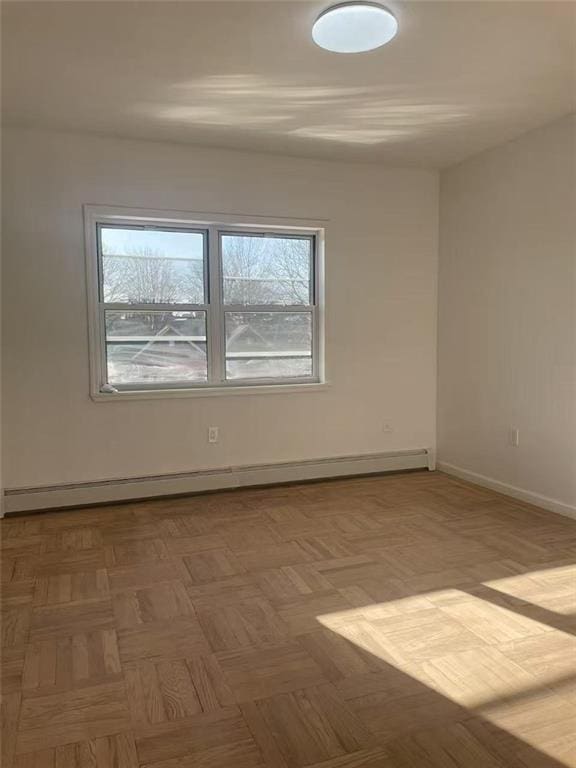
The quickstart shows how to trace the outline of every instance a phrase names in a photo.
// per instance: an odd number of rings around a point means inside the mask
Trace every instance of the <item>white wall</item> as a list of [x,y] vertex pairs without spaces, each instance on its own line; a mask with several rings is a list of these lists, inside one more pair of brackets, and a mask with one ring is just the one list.
[[[438,420],[439,460],[558,502],[563,511],[576,511],[576,240],[575,117],[564,119],[476,157],[441,174],[439,325],[439,397]],[[507,445],[509,427],[520,429],[519,448]]]
[[[433,172],[393,169],[196,149],[190,147],[72,135],[9,131],[5,133],[4,187],[5,227],[4,321],[5,485],[10,488],[185,471],[204,468],[434,446],[435,437],[437,225],[437,175]],[[82,203],[329,219],[326,248],[327,364],[330,389],[317,393],[96,403],[89,397]],[[207,425],[219,425],[222,439],[218,445],[206,445]],[[394,423],[392,434],[381,431],[385,420]]]

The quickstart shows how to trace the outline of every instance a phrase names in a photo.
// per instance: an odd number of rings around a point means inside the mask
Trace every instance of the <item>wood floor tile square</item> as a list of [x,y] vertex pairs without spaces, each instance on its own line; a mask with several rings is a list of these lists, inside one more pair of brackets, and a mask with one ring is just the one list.
[[145,725],[179,720],[200,713],[202,709],[186,660],[182,659],[164,661],[142,660],[125,664],[126,688],[134,726],[141,727]]
[[320,668],[301,646],[294,642],[280,644],[273,647],[225,652],[216,654],[226,681],[239,703],[292,691],[325,682]]
[[222,526],[221,532],[228,548],[232,551],[236,553],[246,550],[252,550],[256,548],[274,546],[279,543],[279,539],[274,533],[267,523],[261,520],[256,520],[249,522],[230,523]]
[[[209,505],[206,509],[192,511],[189,518],[198,534],[219,534],[230,524],[234,525],[243,522],[248,524],[254,521],[261,520],[261,516],[258,512],[254,511],[247,512],[245,508],[234,508],[229,505],[215,505],[214,501],[207,502],[206,497],[199,503]],[[174,518],[174,513],[166,516],[168,518]]]
[[294,543],[307,555],[309,560],[314,562],[350,556],[354,554],[354,550],[349,545],[342,537],[334,536],[329,533],[318,536],[310,536],[295,538]]
[[43,606],[34,608],[32,614],[30,636],[31,641],[37,641],[51,638],[114,628],[114,618],[110,599],[105,598]]
[[29,606],[14,606],[3,609],[0,617],[1,631],[1,645],[2,649],[14,646],[19,646],[27,642],[29,636],[32,610]]
[[99,569],[94,571],[70,573],[41,577],[36,580],[36,585],[33,602],[35,606],[46,606],[93,599],[98,598],[107,598],[109,594],[109,583],[106,569]]
[[164,620],[169,620],[179,617],[194,617],[194,609],[184,585],[179,581],[172,581],[138,589],[115,593],[112,600],[116,622],[116,626],[120,629],[125,629]]
[[289,599],[321,592],[326,592],[332,589],[331,583],[312,565],[302,564],[260,571],[256,575],[257,582],[266,596],[273,602]]
[[350,642],[339,634],[330,630],[321,629],[308,634],[303,634],[298,637],[298,642],[317,663],[328,680],[333,681],[340,680],[345,677],[362,675],[378,671],[383,665],[383,661],[373,654],[365,651],[360,647]]
[[409,674],[400,668],[384,662],[379,662],[376,668],[363,673],[350,674],[335,681],[334,685],[344,700],[364,699],[369,700],[372,696],[377,695],[377,699],[382,702],[396,703],[400,707],[403,699],[417,698],[432,690],[429,681],[421,682],[425,678],[419,667],[413,668]]
[[382,619],[367,621],[362,614],[363,608],[351,612],[328,614],[320,617],[320,623],[325,627],[339,634],[350,642],[381,659],[398,666],[406,668],[413,664],[442,655],[456,649],[461,651],[482,646],[482,641],[475,635],[436,609],[420,610]]
[[20,692],[22,687],[22,676],[26,647],[25,643],[17,646],[2,647],[0,662],[0,690],[3,695],[16,692]]
[[552,631],[497,645],[499,651],[539,680],[551,684],[560,677],[573,675],[576,662],[576,637],[567,633],[556,631]]
[[121,679],[121,670],[115,629],[109,629],[86,633],[76,634],[72,636],[34,642],[27,645],[23,676],[23,688],[25,695],[47,694]]
[[231,551],[224,549],[217,549],[198,552],[193,555],[182,557],[183,566],[182,575],[186,583],[197,585],[221,580],[241,574],[245,571],[240,561]]
[[[257,509],[261,507],[264,518],[269,524],[273,528],[284,525],[304,526],[307,523],[314,525],[314,521],[305,514],[304,507],[311,503],[306,501],[300,493],[298,497],[295,496],[275,499],[268,499],[256,505]],[[330,523],[321,523],[326,527]],[[290,541],[294,536],[289,536]]]
[[[576,581],[576,564],[567,564],[554,567],[545,566],[544,568],[532,571],[530,575],[532,580],[544,586],[559,586],[572,587]],[[567,530],[564,525],[562,529],[565,534]]]
[[38,556],[33,555],[11,556],[7,556],[3,554],[0,561],[2,580],[2,584],[33,581],[36,577],[38,560]]
[[114,734],[129,729],[130,723],[124,684],[117,682],[79,689],[68,692],[28,698],[22,702],[17,746],[17,753],[26,753],[70,743]]
[[386,531],[386,527],[391,525],[379,519],[372,513],[359,510],[352,515],[336,515],[330,518],[329,523],[333,530],[335,529],[338,533],[346,535],[349,539],[359,537],[363,539],[371,535],[380,535]]
[[329,518],[315,519],[309,518],[301,511],[290,507],[287,512],[280,508],[271,513],[269,512],[266,517],[268,521],[269,528],[273,533],[277,541],[287,543],[299,537],[321,536],[334,531]]
[[108,521],[101,526],[104,545],[115,545],[137,540],[138,541],[156,539],[162,538],[162,530],[160,525],[152,522],[147,522],[141,521],[134,517],[126,519]]
[[[178,767],[178,760],[195,758],[197,762],[189,765],[211,765],[210,761],[215,752],[220,760],[225,753],[231,759],[230,768],[235,765],[233,757],[236,749],[245,761],[247,747],[250,754],[255,755],[255,745],[252,735],[238,709],[233,708],[194,716],[174,722],[166,722],[135,729],[137,749],[141,764],[146,766],[173,760]],[[219,766],[216,761],[212,765]]]
[[235,698],[224,678],[221,667],[214,654],[205,656],[197,656],[187,659],[187,665],[203,712],[207,713],[235,706]]
[[246,570],[253,572],[266,569],[275,568],[309,562],[312,559],[308,552],[300,545],[294,542],[283,543],[272,546],[267,546],[256,549],[245,550],[238,554],[238,558]]
[[25,518],[13,518],[7,517],[3,520],[2,527],[2,539],[5,541],[9,539],[25,539],[32,536],[43,535],[45,528],[45,521],[36,516]]
[[535,578],[533,574],[520,574],[500,579],[496,579],[479,586],[473,587],[473,591],[478,597],[497,601],[499,598],[505,606],[507,601],[512,606],[519,605],[519,601],[528,607],[528,614],[531,610],[536,619],[540,609],[561,614],[567,617],[573,617],[576,612],[576,569],[572,569],[571,583],[561,581],[545,583],[540,579]]
[[356,698],[346,698],[348,706],[381,743],[386,743],[401,735],[417,732],[436,726],[446,726],[463,720],[469,717],[469,713],[450,700],[436,693],[423,685],[419,685],[408,695],[391,697],[389,691],[382,690]]
[[236,604],[245,600],[256,599],[261,599],[265,597],[263,592],[257,584],[252,574],[242,574],[215,581],[198,584],[185,583],[187,592],[192,602],[195,607]]
[[181,538],[196,537],[206,535],[206,527],[193,515],[187,516],[175,516],[171,518],[167,518],[160,520],[158,525],[163,538]]
[[342,588],[352,586],[361,585],[366,581],[386,579],[387,574],[381,563],[372,558],[365,555],[352,555],[341,558],[337,558],[315,563],[316,568],[330,583],[335,588]]
[[127,505],[123,505],[117,506],[112,505],[100,508],[74,509],[66,511],[62,511],[52,514],[48,517],[44,516],[42,522],[42,532],[48,534],[59,532],[69,529],[76,529],[79,527],[96,527],[100,530],[112,521],[116,524],[125,519],[134,519]]
[[131,565],[161,560],[168,558],[169,554],[164,541],[160,539],[135,539],[106,546],[106,564],[111,567],[114,566]]
[[[81,751],[86,750],[95,763],[94,768],[135,768],[139,766],[134,738],[132,733],[121,733],[95,739],[87,744],[79,746]],[[62,748],[63,751],[70,748],[70,746]],[[58,759],[56,764],[58,767]]]
[[519,640],[529,636],[551,631],[550,627],[540,622],[503,607],[495,605],[479,598],[465,595],[441,602],[436,602],[442,612],[451,617],[476,635],[486,643],[495,644],[513,640]]
[[165,620],[118,630],[118,641],[121,659],[123,663],[131,660],[146,659],[166,660],[184,658],[200,654],[209,654],[210,650],[197,618],[193,617],[181,617],[170,620]]
[[552,549],[543,546],[535,539],[527,539],[516,532],[510,532],[499,530],[495,531],[492,529],[487,531],[482,535],[477,535],[478,540],[481,541],[483,546],[489,547],[494,551],[498,553],[498,559],[506,558],[517,559],[527,563],[541,563],[550,559],[552,553]]
[[39,534],[27,536],[9,537],[4,534],[0,540],[0,550],[3,557],[8,556],[12,557],[23,556],[29,556],[35,554],[39,554],[45,547],[46,537]]
[[378,630],[373,623],[359,617],[354,620],[342,622],[338,616],[335,626],[325,619],[321,620],[326,629],[340,636],[350,644],[356,647],[363,653],[373,656],[377,661],[403,669],[410,670],[416,662],[401,652],[396,644],[390,642],[384,633]]
[[92,740],[68,744],[36,752],[19,755],[16,759],[15,768],[138,768],[139,764],[133,735],[129,732],[96,738]]
[[[371,735],[340,699],[336,691],[329,684],[279,695],[241,706],[252,725],[258,717],[263,722],[256,730],[257,735],[267,728],[270,736],[262,737],[261,748],[268,758],[270,764],[275,764],[277,752],[281,754],[284,761],[289,768],[298,768],[359,750],[373,741]],[[277,750],[270,743],[275,742]]]
[[237,650],[244,647],[259,646],[281,642],[287,636],[287,627],[270,604],[265,598],[249,598],[232,604],[202,604],[197,606],[197,615],[206,637],[213,651]]
[[455,620],[435,608],[431,608],[369,621],[376,634],[399,662],[418,662],[437,657],[446,653],[476,648],[483,645],[482,640]]
[[[567,621],[561,623],[565,626],[570,628],[569,631],[576,632],[576,601],[575,588],[568,585],[564,586],[549,586],[547,585],[527,596],[524,598],[537,609],[533,612],[534,618],[538,617],[540,607],[544,610],[559,614],[566,617]],[[543,617],[547,614],[541,613]]]
[[468,729],[466,723],[460,723],[455,725],[423,731],[395,740],[387,746],[387,751],[394,768],[447,768],[513,768],[501,760],[501,756],[489,745],[482,744]]
[[349,552],[353,554],[370,554],[375,557],[379,553],[389,551],[389,549],[395,546],[405,546],[411,544],[417,544],[417,538],[413,532],[405,525],[398,523],[389,523],[386,531],[374,531],[368,534],[364,531],[362,535],[347,536]]
[[[303,489],[303,495],[311,502],[303,508],[307,516],[314,518],[329,516],[336,516],[352,514],[357,510],[359,499],[352,493],[346,493],[344,487],[331,489]],[[379,502],[363,497],[362,502],[362,507],[363,511],[379,511],[381,508]]]
[[531,674],[512,661],[493,646],[486,646],[457,653],[453,653],[428,660],[422,663],[421,667],[426,679],[430,681],[436,691],[469,708],[477,709],[487,703],[506,697],[507,692],[518,692],[532,687],[535,681]]
[[323,593],[315,593],[277,602],[276,606],[279,616],[285,623],[292,635],[316,631],[322,627],[321,617],[339,615],[343,612],[349,612],[353,607],[339,592],[333,590]]
[[103,539],[101,531],[95,527],[80,527],[78,528],[73,528],[57,533],[50,534],[45,537],[45,541],[44,552],[54,552],[88,550],[102,547],[103,543]]
[[574,722],[575,707],[564,697],[544,688],[536,689],[532,691],[526,690],[520,695],[493,701],[477,709],[477,714],[494,729],[495,733],[497,728],[500,739],[503,732],[519,741],[536,747],[545,754],[553,756],[553,750],[564,750],[562,744],[571,746],[565,751],[572,754],[573,760],[576,744]]
[[[421,613],[425,615],[436,606],[425,595],[413,594],[407,597],[403,596],[402,583],[387,582],[385,586],[388,592],[388,598],[380,601],[374,600],[366,601],[365,597],[358,601],[356,615],[361,616],[366,620],[374,622],[403,617],[412,613]],[[352,588],[338,590],[350,601],[355,597]],[[363,591],[368,595],[368,590],[372,591],[372,585],[369,581],[363,586]],[[347,621],[345,614],[342,621]]]
[[576,733],[573,728],[568,732],[557,727],[553,729],[556,733],[552,739],[548,738],[551,734],[545,734],[549,727],[545,725],[543,731],[535,727],[532,738],[522,739],[480,717],[473,717],[465,722],[465,726],[488,751],[499,756],[505,768],[574,768],[576,752]]
[[106,567],[104,548],[99,547],[93,549],[71,550],[51,552],[38,556],[34,563],[34,575],[40,577],[81,572],[95,571]]
[[116,592],[131,589],[137,589],[167,581],[179,580],[181,574],[174,560],[159,560],[148,563],[125,566],[111,567],[107,569],[110,588],[111,592]]
[[408,576],[413,576],[453,568],[464,567],[472,562],[494,562],[502,559],[503,555],[497,550],[489,547],[485,544],[460,537],[459,547],[447,547],[441,546],[431,547],[424,544],[417,544],[410,546],[395,547],[392,554],[387,554],[385,559],[382,555],[381,560],[388,559],[393,561],[395,566],[403,564]]
[[206,535],[171,537],[164,539],[168,552],[173,555],[189,555],[206,550],[217,549],[223,549],[226,545],[222,537],[215,534],[204,534]]

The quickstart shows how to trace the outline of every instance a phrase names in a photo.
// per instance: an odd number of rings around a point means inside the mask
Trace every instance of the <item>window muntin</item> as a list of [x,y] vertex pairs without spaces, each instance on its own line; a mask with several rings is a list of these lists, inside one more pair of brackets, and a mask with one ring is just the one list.
[[98,391],[163,390],[267,384],[313,383],[319,381],[317,232],[285,232],[275,229],[190,224],[173,226],[151,218],[142,223],[120,222],[118,217],[95,221],[98,287],[97,304],[98,321],[92,335],[100,349],[92,361],[97,371]]

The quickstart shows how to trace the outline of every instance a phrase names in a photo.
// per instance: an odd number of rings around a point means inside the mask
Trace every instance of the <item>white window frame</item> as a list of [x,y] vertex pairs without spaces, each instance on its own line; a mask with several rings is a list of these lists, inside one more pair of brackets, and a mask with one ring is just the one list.
[[[317,390],[326,388],[324,357],[324,222],[214,214],[199,214],[89,205],[85,205],[84,210],[87,280],[87,295],[90,362],[90,394],[94,400],[275,393]],[[102,274],[98,229],[103,226],[135,226],[205,233],[204,266],[205,290],[205,304],[129,304],[136,311],[200,311],[206,313],[206,325],[208,364],[208,380],[204,382],[172,382],[161,385],[152,383],[111,387],[107,381],[105,310],[126,309],[127,305],[101,301]],[[311,305],[224,305],[220,240],[225,234],[245,234],[310,238],[312,245],[311,274]],[[297,312],[311,315],[312,329],[312,375],[307,377],[245,379],[225,380],[225,312]]]

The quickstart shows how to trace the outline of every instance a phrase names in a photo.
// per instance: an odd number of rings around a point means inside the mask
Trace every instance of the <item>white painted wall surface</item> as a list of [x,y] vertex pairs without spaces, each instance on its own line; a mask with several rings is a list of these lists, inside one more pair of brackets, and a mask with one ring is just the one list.
[[[435,172],[386,169],[368,166],[199,149],[183,146],[53,133],[5,131],[4,166],[4,318],[5,487],[12,488],[186,471],[232,465],[283,461],[433,446],[435,441],[437,236],[438,204]],[[326,261],[326,353],[329,390],[315,393],[97,403],[89,398],[86,303],[82,203],[196,211],[231,212],[256,215],[327,218]],[[207,445],[207,426],[220,426],[220,443]],[[392,422],[394,432],[382,431],[383,422]]]
[[[441,174],[440,276],[439,295],[439,389],[438,432],[439,460],[560,503],[576,511],[576,118],[569,117],[480,155]],[[519,428],[519,447],[508,445],[508,428]]]

